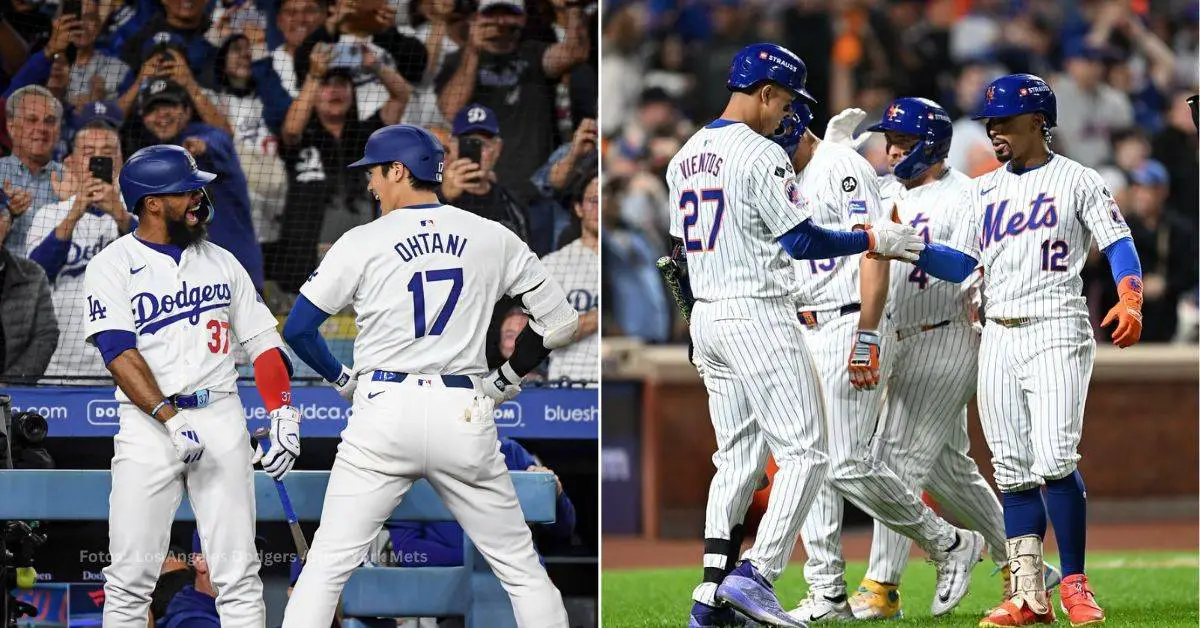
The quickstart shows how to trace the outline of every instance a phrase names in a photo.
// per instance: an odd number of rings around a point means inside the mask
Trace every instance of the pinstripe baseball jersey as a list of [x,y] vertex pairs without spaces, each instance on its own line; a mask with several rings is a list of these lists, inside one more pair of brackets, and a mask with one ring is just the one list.
[[666,177],[670,194],[671,221],[670,234],[684,241],[692,291],[698,301],[713,301],[743,297],[770,298],[789,297],[793,291],[795,283],[788,256],[776,239],[811,216],[801,200],[788,155],[778,145],[741,123],[718,119],[697,132],[670,161]]
[[[853,225],[883,220],[887,216],[880,206],[877,174],[868,161],[851,148],[833,142],[823,141],[817,145],[810,163],[796,176],[796,181],[817,225],[831,230],[849,230]],[[798,284],[798,305],[805,310],[823,310],[836,308],[860,300],[858,272],[861,254],[824,260],[794,260],[794,267]]]
[[[959,217],[970,210],[960,204],[963,192],[973,183],[967,175],[948,167],[942,177],[909,190],[891,174],[880,180],[880,198],[886,214],[894,207],[901,223],[911,225],[928,242],[948,240]],[[966,318],[970,280],[955,284],[932,277],[909,262],[894,261],[891,266],[887,316],[893,328],[901,329],[913,326]]]
[[1101,249],[1131,234],[1103,178],[1094,170],[1056,153],[1046,164],[1016,174],[1006,166],[979,177],[963,192],[963,206],[974,208],[954,228],[949,245],[979,259],[984,269],[984,295],[988,318],[1087,316],[1081,274],[1093,236]]
[[[557,280],[567,294],[567,300],[581,316],[599,307],[599,253],[584,244],[582,239],[577,239],[562,248],[545,256],[542,261],[550,275]],[[599,334],[597,330],[590,335],[553,352],[550,358],[549,379],[569,378],[574,380],[599,381]]]

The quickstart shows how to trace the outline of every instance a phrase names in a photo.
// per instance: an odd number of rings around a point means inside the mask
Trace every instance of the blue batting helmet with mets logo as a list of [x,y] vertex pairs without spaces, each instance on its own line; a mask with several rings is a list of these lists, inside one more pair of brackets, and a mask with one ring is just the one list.
[[732,90],[742,90],[751,88],[765,81],[771,81],[796,94],[801,99],[810,103],[817,103],[816,99],[808,92],[805,85],[807,72],[804,62],[796,55],[784,47],[768,43],[757,43],[745,47],[736,54],[731,63],[726,87]]
[[1046,124],[1048,128],[1056,127],[1057,107],[1055,94],[1045,80],[1033,74],[1011,74],[996,79],[985,89],[983,106],[972,118],[977,120],[981,119],[1005,117],[1028,113],[1042,113],[1046,118]]
[[893,169],[893,174],[899,179],[910,180],[920,176],[932,166],[948,157],[952,136],[952,123],[947,112],[936,102],[923,98],[904,97],[896,99],[886,111],[880,121],[868,127],[868,131],[879,132],[890,131],[918,137],[918,141],[907,154]]
[[793,106],[793,112],[783,118],[779,127],[769,138],[777,144],[781,146],[790,157],[794,154],[806,130],[813,120],[813,113],[807,104],[798,103]]
[[445,152],[441,143],[432,133],[418,126],[397,124],[384,127],[371,134],[366,144],[363,157],[346,167],[357,168],[399,162],[405,166],[417,180],[433,183],[441,183],[443,179]]

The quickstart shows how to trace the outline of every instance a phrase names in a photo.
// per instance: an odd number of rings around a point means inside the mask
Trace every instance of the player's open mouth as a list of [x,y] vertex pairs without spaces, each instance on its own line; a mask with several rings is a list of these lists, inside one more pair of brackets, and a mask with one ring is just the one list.
[[198,213],[201,206],[197,205],[189,208],[185,213],[185,221],[188,226],[195,226],[200,223],[200,219]]

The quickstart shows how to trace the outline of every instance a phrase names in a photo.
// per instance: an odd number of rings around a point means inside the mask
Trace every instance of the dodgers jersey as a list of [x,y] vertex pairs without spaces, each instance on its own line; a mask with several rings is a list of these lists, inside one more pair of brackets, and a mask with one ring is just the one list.
[[810,217],[811,213],[801,203],[789,157],[777,144],[755,132],[743,123],[719,119],[699,130],[672,159],[667,170],[671,213],[670,234],[685,243],[690,284],[695,300],[708,302],[741,297],[772,298],[790,297],[795,283],[788,256],[776,239]]
[[1103,179],[1096,171],[1055,153],[1046,164],[1017,174],[1005,166],[973,180],[963,193],[962,206],[972,208],[956,223],[949,245],[978,259],[984,268],[984,296],[988,318],[1052,317],[1087,316],[1081,273],[1094,235],[1101,250],[1131,233]]
[[[55,275],[48,275],[52,288],[52,300],[59,328],[58,344],[45,373],[46,376],[92,375],[110,378],[109,373],[98,350],[86,341],[85,322],[88,313],[84,308],[84,273],[95,256],[120,236],[117,223],[111,216],[97,209],[89,209],[82,214],[73,231],[64,262]],[[32,224],[26,236],[26,249],[31,259],[36,259],[36,253],[49,237],[54,240],[48,246],[53,246],[58,242],[54,232],[70,212],[75,200],[74,195],[66,200],[43,206],[37,210],[38,220]]]
[[354,374],[385,370],[409,373],[480,375],[486,374],[485,339],[495,304],[504,295],[518,295],[552,279],[540,259],[511,231],[500,224],[450,205],[430,204],[399,208],[365,225],[353,228],[337,240],[301,289],[301,294],[323,311],[333,314],[353,303],[358,331],[354,346]]
[[[878,176],[868,161],[851,148],[828,141],[820,141],[809,163],[796,176],[796,182],[816,224],[824,229],[847,231],[856,224],[874,223],[886,219],[887,213],[882,210],[879,199]],[[798,290],[798,306],[805,310],[829,310],[860,301],[859,278],[859,263],[862,254],[822,260],[793,260]]]
[[[599,253],[585,245],[581,239],[577,239],[562,248],[549,254],[542,260],[549,273],[563,288],[570,304],[581,316],[599,307]],[[574,380],[599,381],[599,334],[597,330],[587,337],[555,350],[550,358],[549,379],[569,378]]]
[[[944,242],[949,238],[956,224],[969,209],[961,204],[962,194],[972,183],[971,178],[959,171],[947,167],[942,177],[908,190],[895,176],[889,175],[880,179],[880,197],[885,213],[895,210],[900,222],[916,229],[926,242]],[[974,282],[975,275],[961,283],[957,284],[935,278],[914,265],[903,261],[893,261],[891,265],[887,315],[892,327],[901,329],[914,326],[966,319],[969,305],[969,288]]]
[[[97,333],[111,329],[135,333],[136,347],[148,365],[164,395],[189,394],[202,390],[237,393],[234,343],[247,341],[276,327],[276,318],[258,296],[246,271],[232,253],[204,239],[185,248],[178,263],[169,255],[155,249],[132,233],[121,237],[95,255],[85,271],[83,297],[86,337],[91,341]],[[119,386],[116,392],[118,401],[130,402]]]

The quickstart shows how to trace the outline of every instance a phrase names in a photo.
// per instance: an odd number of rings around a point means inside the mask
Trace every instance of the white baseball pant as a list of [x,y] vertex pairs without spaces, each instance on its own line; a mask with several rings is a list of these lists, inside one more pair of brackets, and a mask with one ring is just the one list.
[[517,624],[525,628],[566,628],[568,621],[561,597],[539,560],[500,449],[491,400],[470,389],[446,387],[438,375],[410,375],[402,382],[373,382],[367,374],[360,377],[353,404],[354,411],[343,433],[325,495],[320,526],[315,534],[307,561],[285,610],[284,628],[329,628],[343,587],[354,569],[360,566],[372,541],[416,480],[425,477],[497,575],[511,600]]
[[216,602],[222,626],[230,628],[262,628],[265,624],[265,607],[255,544],[255,497],[250,445],[242,403],[236,394],[225,394],[204,408],[180,410],[206,447],[200,460],[186,466],[178,459],[165,426],[129,403],[120,405],[120,428],[114,440],[115,454],[112,464],[112,488],[110,496],[109,539],[112,562],[105,570],[103,623],[106,628],[145,628],[152,594],[169,547],[171,526],[186,486],[213,585],[218,591]]

